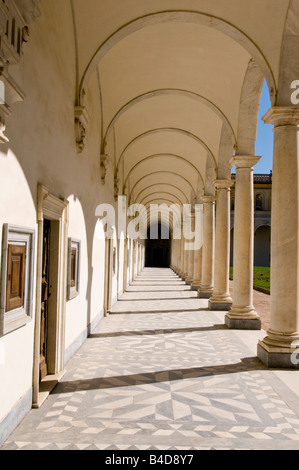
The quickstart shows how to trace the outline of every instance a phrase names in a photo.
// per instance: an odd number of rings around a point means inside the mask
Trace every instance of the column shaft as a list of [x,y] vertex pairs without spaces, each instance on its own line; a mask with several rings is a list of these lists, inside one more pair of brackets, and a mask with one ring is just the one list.
[[215,248],[215,273],[214,292],[209,302],[209,310],[230,310],[232,303],[232,299],[229,292],[229,277],[230,255],[230,189],[233,184],[232,181],[220,180],[215,182],[215,187],[217,192],[216,209],[216,225]]
[[214,262],[215,240],[215,198],[212,196],[203,196],[202,200],[204,204],[204,212],[203,235],[202,267],[202,279],[201,286],[198,292],[198,298],[209,298],[212,296],[214,288]]
[[299,368],[296,351],[299,345],[299,271],[298,267],[299,253],[299,223],[298,219],[299,209],[299,108],[280,108],[270,109],[263,120],[274,125],[274,145],[273,168],[271,249],[271,325],[266,338],[258,344],[258,356],[268,367],[280,367]]
[[253,170],[254,166],[260,159],[260,157],[252,156],[237,156],[232,160],[236,167],[235,213],[234,226],[234,272],[233,295],[233,305],[231,310],[226,317],[226,323],[228,327],[236,329],[261,329],[261,321],[253,305],[253,274],[254,252],[254,197]]
[[196,235],[198,239],[198,246],[194,253],[194,279],[191,285],[191,290],[196,291],[200,290],[202,275],[202,258],[203,236],[203,204],[198,204],[195,208],[195,225]]
[[[186,283],[187,285],[191,285],[194,279],[194,250],[189,250],[188,259],[188,275],[186,279]],[[191,225],[191,232],[193,232],[194,234],[195,226],[195,214],[193,213],[192,212],[190,221]],[[192,239],[188,242],[191,244],[192,243]]]

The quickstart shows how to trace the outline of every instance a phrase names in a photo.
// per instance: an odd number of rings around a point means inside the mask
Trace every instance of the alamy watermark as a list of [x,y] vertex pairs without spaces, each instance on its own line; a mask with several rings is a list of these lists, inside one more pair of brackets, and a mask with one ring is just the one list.
[[149,239],[154,240],[159,238],[158,223],[161,219],[163,228],[161,238],[165,240],[171,238],[177,240],[185,239],[185,250],[190,251],[194,251],[198,250],[202,247],[203,239],[203,205],[199,204],[194,206],[186,204],[182,208],[179,204],[174,204],[170,206],[166,204],[151,204],[149,210],[143,204],[133,204],[127,208],[127,200],[126,196],[118,196],[117,217],[114,206],[110,204],[102,204],[98,205],[95,212],[95,216],[100,219],[102,224],[104,237],[110,239],[114,237],[116,224],[116,219],[118,223],[118,235],[119,239],[128,237],[134,240],[140,239],[143,240]]
[[0,80],[0,105],[4,105],[5,103],[5,86],[4,82]]
[[294,80],[291,84],[291,89],[294,89],[293,93],[291,95],[291,101],[293,105],[298,105],[299,103],[299,80]]
[[294,351],[291,356],[291,361],[293,365],[298,366],[299,364],[299,341],[297,340],[291,344],[291,348],[295,350]]

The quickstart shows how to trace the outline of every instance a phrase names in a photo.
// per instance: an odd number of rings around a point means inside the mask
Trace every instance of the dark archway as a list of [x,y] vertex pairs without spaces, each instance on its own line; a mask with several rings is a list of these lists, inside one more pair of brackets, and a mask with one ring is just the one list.
[[264,225],[258,228],[255,233],[254,259],[254,266],[270,267],[271,263],[271,227]]
[[145,264],[146,268],[147,267],[165,268],[170,266],[170,261],[171,245],[170,236],[168,230],[165,226],[160,223],[150,226],[147,233]]

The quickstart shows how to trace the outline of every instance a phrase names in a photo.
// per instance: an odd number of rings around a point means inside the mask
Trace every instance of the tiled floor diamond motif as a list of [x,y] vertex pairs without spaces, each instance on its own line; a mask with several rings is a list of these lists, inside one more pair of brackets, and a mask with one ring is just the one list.
[[[288,387],[281,382],[274,373],[263,366],[237,333],[226,329],[218,314],[207,311],[207,301],[199,299],[168,271],[146,270],[112,310],[112,314],[101,323],[67,366],[66,374],[42,409],[32,411],[4,445],[3,449],[38,450],[68,450],[136,450],[157,449],[161,450],[230,449],[299,449],[299,401]],[[162,288],[158,278],[162,273],[172,289],[174,283],[177,290],[155,291],[155,275],[157,288]]]

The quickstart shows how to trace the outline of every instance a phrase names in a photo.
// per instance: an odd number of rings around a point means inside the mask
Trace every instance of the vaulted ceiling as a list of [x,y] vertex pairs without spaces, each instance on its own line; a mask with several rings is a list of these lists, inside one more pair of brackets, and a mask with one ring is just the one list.
[[77,46],[78,104],[82,105],[92,74],[97,74],[102,103],[103,137],[101,152],[108,154],[113,162],[116,177],[120,179],[120,193],[128,195],[130,202],[148,205],[155,203],[177,204],[196,203],[203,193],[213,193],[213,181],[230,177],[230,161],[234,151],[252,152],[256,133],[257,115],[262,83],[266,78],[271,94],[272,103],[275,103],[279,76],[280,55],[290,0],[138,0],[114,0],[110,2],[102,0],[72,0],[74,22]]

